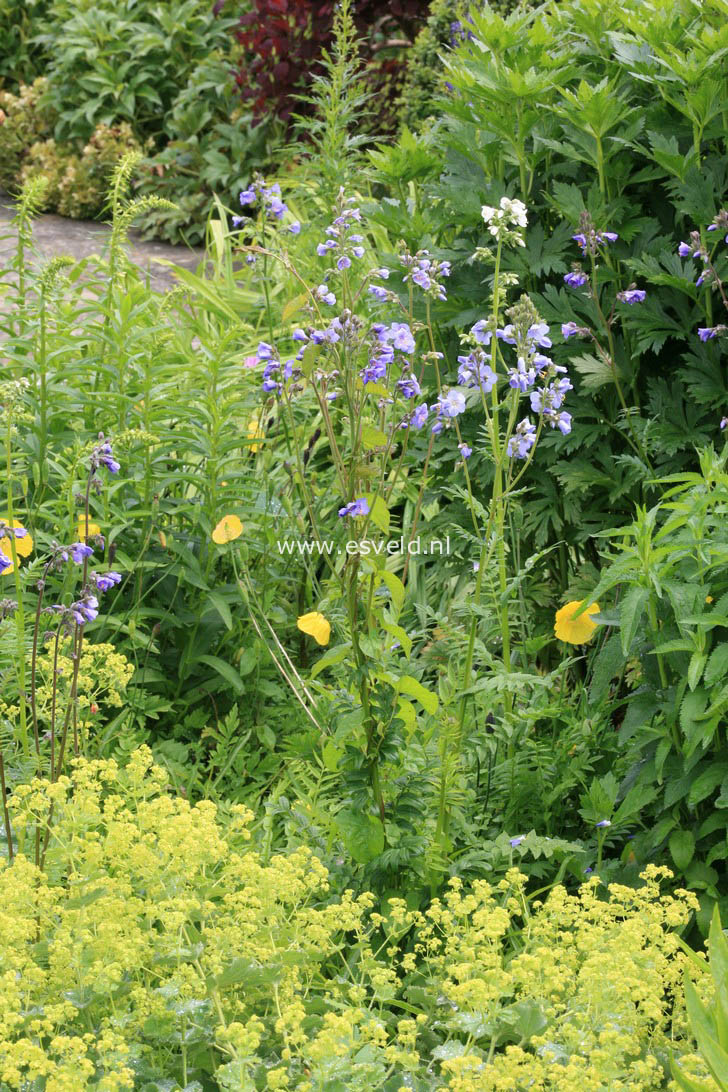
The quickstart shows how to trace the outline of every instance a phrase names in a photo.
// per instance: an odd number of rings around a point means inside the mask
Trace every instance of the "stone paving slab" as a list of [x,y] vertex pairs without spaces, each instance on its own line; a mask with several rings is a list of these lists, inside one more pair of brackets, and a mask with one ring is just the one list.
[[[110,233],[108,225],[90,221],[71,220],[54,214],[42,214],[33,222],[33,246],[42,260],[57,256],[69,256],[76,260],[104,253]],[[194,272],[204,258],[204,249],[153,241],[144,241],[132,230],[129,237],[128,256],[143,270],[149,273],[152,286],[156,291],[166,291],[175,285],[174,272],[154,260],[163,259]],[[11,226],[14,210],[12,201],[7,195],[0,193],[0,267],[6,264],[14,252],[16,244],[15,233]]]

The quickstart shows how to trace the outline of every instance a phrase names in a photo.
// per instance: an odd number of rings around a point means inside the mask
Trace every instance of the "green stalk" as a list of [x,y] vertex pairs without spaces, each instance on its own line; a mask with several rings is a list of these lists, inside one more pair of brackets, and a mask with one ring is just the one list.
[[7,506],[8,522],[10,530],[9,541],[11,559],[13,563],[13,572],[17,605],[15,613],[16,625],[16,645],[18,684],[20,731],[20,739],[24,756],[30,758],[30,748],[27,721],[26,694],[25,631],[25,619],[22,590],[19,568],[19,561],[13,529],[14,521],[11,444],[12,430],[11,417],[9,413],[8,418],[6,437]]

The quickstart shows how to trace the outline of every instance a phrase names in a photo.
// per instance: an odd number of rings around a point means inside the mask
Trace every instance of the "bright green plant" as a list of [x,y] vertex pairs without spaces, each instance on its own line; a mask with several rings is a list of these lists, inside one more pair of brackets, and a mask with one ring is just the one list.
[[[714,992],[707,1004],[702,1001],[697,987],[686,974],[684,985],[686,1006],[691,1032],[696,1041],[699,1053],[713,1080],[701,1080],[688,1073],[684,1064],[677,1064],[673,1058],[671,1064],[672,1074],[679,1088],[687,1092],[725,1092],[728,1087],[728,947],[717,907],[714,908],[709,935],[709,968]],[[694,953],[687,949],[690,959],[699,972],[701,979],[705,979],[705,965]]]
[[[619,742],[632,759],[619,795],[642,793],[641,822],[648,828],[633,839],[633,850],[638,856],[666,848],[688,884],[703,893],[703,924],[722,888],[721,875],[727,856],[724,811],[728,781],[728,761],[722,729],[728,709],[728,549],[724,513],[728,500],[727,449],[720,454],[709,448],[700,452],[700,473],[679,475],[662,483],[667,488],[662,502],[650,509],[641,508],[633,525],[604,533],[613,544],[594,597],[616,594],[617,609],[606,614],[617,631],[609,636],[593,664],[592,695],[597,701],[613,679],[628,676],[629,688],[624,697],[617,688],[615,698],[627,704],[619,732]],[[634,815],[614,813],[618,798],[615,790],[611,802],[603,801],[603,818],[616,821],[613,833],[620,834]]]
[[[418,912],[396,897],[378,903],[371,894],[330,896],[326,867],[306,848],[272,856],[266,840],[251,840],[252,813],[245,807],[192,803],[170,793],[166,776],[143,747],[125,763],[80,760],[55,785],[38,779],[15,789],[7,810],[16,850],[13,861],[0,857],[4,895],[0,923],[0,970],[4,1004],[0,1035],[1,1081],[14,1092],[39,1079],[58,1092],[87,1088],[107,1092],[165,1081],[173,1088],[288,1089],[311,1092],[318,1088],[482,1092],[511,1083],[569,1092],[589,1087],[664,1089],[670,1048],[677,1058],[692,1051],[678,997],[683,961],[675,931],[684,928],[696,900],[689,894],[660,895],[661,870],[650,865],[637,889],[613,886],[602,899],[595,878],[571,895],[558,886],[544,903],[528,900],[524,877],[514,868],[497,886],[453,880],[444,896]],[[28,858],[37,823],[44,823],[51,803],[55,816],[43,871]]]

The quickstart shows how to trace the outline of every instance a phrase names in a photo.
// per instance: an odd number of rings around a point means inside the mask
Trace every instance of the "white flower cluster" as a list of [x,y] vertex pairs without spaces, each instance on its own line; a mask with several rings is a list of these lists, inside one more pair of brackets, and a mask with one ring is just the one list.
[[527,227],[527,209],[524,203],[517,199],[511,199],[505,196],[500,199],[499,207],[483,205],[481,211],[482,216],[494,238],[503,242],[525,246],[525,241],[519,229]]

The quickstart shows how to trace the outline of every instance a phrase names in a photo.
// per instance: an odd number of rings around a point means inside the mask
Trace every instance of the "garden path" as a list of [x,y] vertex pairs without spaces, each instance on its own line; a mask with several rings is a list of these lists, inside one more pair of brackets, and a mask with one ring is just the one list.
[[[53,214],[42,214],[33,223],[33,242],[42,260],[61,255],[67,255],[77,260],[102,252],[110,234],[110,228],[103,223],[72,220]],[[175,285],[174,272],[155,260],[164,259],[194,272],[204,255],[204,249],[153,241],[142,241],[137,233],[131,231],[130,236],[129,256],[140,268],[149,273],[152,287],[157,291],[166,291]],[[10,227],[14,212],[11,199],[0,192],[0,268],[8,261],[16,246],[16,232]]]

